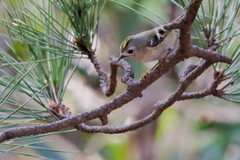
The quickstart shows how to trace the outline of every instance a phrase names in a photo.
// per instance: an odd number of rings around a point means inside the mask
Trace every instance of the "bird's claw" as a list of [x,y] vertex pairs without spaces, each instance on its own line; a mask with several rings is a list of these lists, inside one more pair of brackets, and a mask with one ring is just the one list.
[[149,71],[142,73],[141,76],[142,78],[146,77],[149,73]]

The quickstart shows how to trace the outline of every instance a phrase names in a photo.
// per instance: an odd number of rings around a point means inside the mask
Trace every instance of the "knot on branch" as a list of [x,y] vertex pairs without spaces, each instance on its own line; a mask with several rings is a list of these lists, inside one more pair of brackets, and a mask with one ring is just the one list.
[[214,90],[212,94],[213,96],[227,100],[228,99],[224,98],[224,95],[226,95],[224,91],[225,90],[220,89],[220,90],[215,89],[217,90]]
[[51,102],[49,105],[50,108],[52,113],[57,117],[60,119],[64,119],[70,116],[71,114],[71,112],[70,112],[68,107],[67,107],[63,104],[62,103],[58,104],[54,102]]
[[99,118],[101,121],[102,125],[104,125],[108,124],[108,119],[107,115],[105,116],[100,116]]

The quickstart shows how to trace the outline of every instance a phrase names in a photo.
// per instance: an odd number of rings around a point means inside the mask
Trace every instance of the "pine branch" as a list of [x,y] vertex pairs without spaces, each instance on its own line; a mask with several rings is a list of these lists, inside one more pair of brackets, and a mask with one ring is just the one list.
[[[0,142],[2,142],[13,138],[47,133],[78,126],[78,128],[85,132],[121,133],[137,129],[153,121],[160,116],[162,112],[176,102],[184,98],[193,97],[196,93],[186,94],[185,92],[188,86],[209,67],[214,63],[221,62],[229,64],[233,61],[229,58],[213,51],[204,49],[191,45],[190,40],[190,29],[195,18],[202,0],[193,0],[189,6],[184,17],[179,22],[166,25],[167,29],[180,29],[180,41],[178,49],[165,60],[162,64],[152,71],[145,77],[138,80],[133,80],[133,72],[131,66],[123,60],[118,62],[116,58],[111,58],[110,60],[111,72],[109,85],[107,82],[107,75],[103,70],[92,51],[87,53],[99,75],[102,90],[107,96],[113,93],[116,86],[116,77],[117,67],[122,67],[126,73],[122,81],[128,85],[127,90],[109,102],[93,110],[75,115],[76,116],[69,116],[64,119],[52,123],[33,126],[19,127],[7,129],[0,134]],[[158,102],[154,105],[154,111],[146,117],[129,125],[116,127],[104,126],[88,126],[83,123],[93,119],[105,117],[113,111],[121,107],[127,103],[138,97],[142,97],[141,92],[158,79],[178,63],[193,56],[205,59],[204,60],[200,60],[198,64],[193,67],[186,68],[183,75],[180,80],[180,84],[174,93],[166,100]],[[202,94],[199,91],[199,95],[206,96],[211,94],[209,93]],[[106,117],[103,124],[106,124]],[[211,88],[211,92],[215,91]]]
[[108,134],[121,133],[131,131],[139,128],[142,127],[158,118],[162,113],[165,110],[177,101],[178,101],[178,99],[184,92],[191,83],[194,80],[206,70],[212,63],[208,61],[204,60],[200,60],[198,66],[187,75],[184,77],[176,90],[171,96],[166,99],[168,100],[157,102],[154,106],[155,110],[150,114],[146,117],[133,123],[123,126],[114,127],[106,126],[88,126],[84,124],[81,124],[80,129],[85,132],[96,133],[110,133]]

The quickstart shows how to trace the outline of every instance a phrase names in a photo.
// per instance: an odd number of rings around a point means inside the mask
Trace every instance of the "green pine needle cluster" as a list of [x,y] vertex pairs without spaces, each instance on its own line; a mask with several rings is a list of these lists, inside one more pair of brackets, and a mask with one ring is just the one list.
[[[74,45],[69,39],[70,33],[68,30],[68,23],[64,14],[58,13],[59,20],[57,19],[56,12],[53,4],[44,2],[42,4],[32,0],[29,1],[19,0],[14,3],[3,1],[2,4],[5,8],[4,15],[4,19],[0,21],[0,23],[7,30],[7,34],[1,34],[2,38],[8,46],[9,50],[0,49],[1,55],[1,76],[0,83],[3,87],[0,94],[2,100],[1,103],[1,109],[9,108],[8,104],[16,109],[2,119],[1,122],[12,117],[12,116],[21,112],[28,112],[25,114],[37,114],[36,119],[46,120],[47,117],[39,118],[41,117],[39,112],[48,112],[48,105],[50,102],[61,103],[68,79],[68,75],[71,70],[74,51]],[[14,100],[14,94],[18,94],[24,98],[21,99],[27,99],[21,104],[18,100]],[[34,111],[35,107],[28,104],[39,106],[39,111]],[[29,106],[27,110],[25,108]]]
[[95,42],[97,31],[98,33],[98,24],[101,14],[106,3],[106,0],[86,0],[88,1],[82,0],[51,0],[51,2],[55,4],[60,10],[66,14],[69,19],[69,21],[74,37],[74,41],[77,45],[81,52],[85,53],[93,51],[96,49],[96,40]]

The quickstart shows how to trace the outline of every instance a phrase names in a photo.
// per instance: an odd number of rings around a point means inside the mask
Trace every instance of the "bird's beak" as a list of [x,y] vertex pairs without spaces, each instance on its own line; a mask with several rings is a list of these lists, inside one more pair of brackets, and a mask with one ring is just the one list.
[[127,56],[121,55],[118,59],[117,61],[119,61]]

